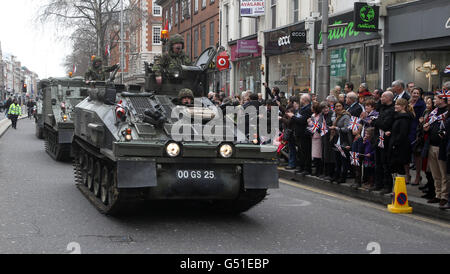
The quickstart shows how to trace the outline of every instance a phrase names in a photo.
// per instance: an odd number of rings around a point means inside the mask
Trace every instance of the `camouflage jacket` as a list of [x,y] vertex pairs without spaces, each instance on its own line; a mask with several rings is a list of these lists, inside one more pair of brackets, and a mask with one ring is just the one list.
[[169,54],[169,53],[164,54],[158,61],[156,61],[154,66],[153,67],[153,72],[154,70],[156,76],[162,76],[166,74],[170,74],[176,71],[180,71],[181,69],[181,65],[191,65],[192,63],[189,57],[188,57],[184,52],[178,55],[177,55],[173,53]]
[[88,81],[105,81],[108,77],[109,79],[109,73],[115,70],[118,67],[115,65],[110,67],[105,67],[98,69],[94,69],[92,66],[85,74],[85,80]]

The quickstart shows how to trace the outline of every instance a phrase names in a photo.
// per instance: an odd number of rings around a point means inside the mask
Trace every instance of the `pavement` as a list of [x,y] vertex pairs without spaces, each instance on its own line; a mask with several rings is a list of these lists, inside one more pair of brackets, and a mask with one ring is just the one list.
[[[378,192],[370,192],[366,189],[361,188],[355,189],[351,187],[354,181],[353,179],[348,179],[346,184],[331,183],[321,178],[313,176],[302,176],[292,171],[284,170],[286,169],[280,167],[279,170],[280,178],[296,181],[299,184],[309,186],[347,195],[351,197],[365,200],[387,206],[388,204],[392,204],[392,194],[383,195]],[[407,185],[407,188],[409,204],[413,209],[413,214],[417,214],[440,219],[450,221],[450,210],[440,210],[438,204],[428,204],[426,199],[420,197],[424,194],[418,188],[418,186]],[[411,170],[411,175],[414,181],[415,176],[415,172]],[[426,184],[425,178],[420,185]]]

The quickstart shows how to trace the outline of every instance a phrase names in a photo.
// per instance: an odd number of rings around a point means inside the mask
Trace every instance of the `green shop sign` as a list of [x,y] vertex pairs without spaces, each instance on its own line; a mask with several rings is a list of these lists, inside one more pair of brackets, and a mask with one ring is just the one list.
[[[353,11],[344,14],[333,17],[330,18],[329,25],[336,25],[346,23],[349,25],[330,29],[329,31],[328,40],[329,46],[336,46],[345,44],[358,42],[367,40],[378,39],[380,38],[378,32],[363,32],[357,31],[355,23],[353,19],[354,15]],[[316,38],[317,44],[322,44],[323,36],[321,30],[321,20],[316,21],[315,29],[317,40]]]
[[357,2],[355,3],[354,16],[355,28],[357,31],[370,32],[378,32],[379,22],[379,6],[371,6],[366,3]]
[[340,48],[342,49],[333,50],[331,51],[330,58],[331,74],[329,74],[333,77],[345,77],[347,73],[347,49],[345,48]]

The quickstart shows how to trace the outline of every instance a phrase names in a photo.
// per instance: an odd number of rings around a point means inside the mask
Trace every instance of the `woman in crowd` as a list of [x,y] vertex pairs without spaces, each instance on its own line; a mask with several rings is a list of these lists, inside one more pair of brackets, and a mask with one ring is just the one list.
[[[333,149],[334,145],[330,140],[330,135],[331,133],[329,129],[333,124],[336,119],[335,112],[331,110],[331,107],[327,101],[321,103],[322,112],[321,119],[322,145],[322,152],[324,168],[324,172],[325,180],[331,181],[334,175],[335,169],[335,153]],[[334,97],[334,99],[332,102],[333,109],[337,101]]]
[[344,109],[344,105],[339,101],[335,106],[336,119],[333,124],[330,128],[331,132],[330,138],[335,146],[336,168],[334,178],[333,176],[333,181],[335,181],[339,184],[342,184],[346,182],[347,174],[350,169],[350,157],[349,150],[351,149],[352,133],[348,127],[350,122],[351,115]]
[[[426,109],[426,104],[422,98],[423,90],[420,88],[414,87],[411,93],[410,105],[414,109],[415,117],[411,124],[409,138],[413,152],[414,160],[414,164],[416,168],[416,177],[412,185],[419,185],[421,180],[420,174],[421,162],[421,155],[415,151],[415,145],[417,134],[417,129],[419,125],[419,120],[423,115],[423,114]],[[407,182],[410,182],[411,177],[409,171],[409,164],[405,166],[407,178]]]
[[322,174],[323,170],[322,157],[322,141],[320,127],[319,125],[322,123],[321,118],[322,109],[320,104],[317,102],[312,102],[312,115],[308,122],[308,124],[312,133],[312,155],[313,163],[316,167],[316,172],[313,176],[318,176]]
[[405,165],[410,163],[411,157],[411,147],[409,142],[405,142],[408,138],[410,131],[410,127],[415,114],[413,109],[406,99],[401,98],[396,101],[395,106],[395,111],[394,120],[391,132],[386,132],[386,136],[391,136],[389,141],[388,152],[391,168],[393,174],[405,175]]
[[416,169],[418,180],[421,181],[421,171],[425,172],[427,180],[426,185],[418,188],[425,193],[420,197],[427,199],[432,199],[435,195],[434,179],[433,178],[430,170],[428,164],[429,140],[429,133],[424,131],[423,128],[424,124],[429,123],[430,115],[434,108],[433,98],[430,95],[425,97],[426,108],[423,115],[419,120],[419,124],[417,130],[417,136],[414,148],[414,154],[420,154],[421,164]]

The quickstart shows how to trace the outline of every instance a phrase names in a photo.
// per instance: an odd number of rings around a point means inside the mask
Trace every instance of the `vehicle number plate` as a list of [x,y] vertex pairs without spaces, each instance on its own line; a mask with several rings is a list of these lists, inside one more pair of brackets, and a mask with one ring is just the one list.
[[216,175],[215,171],[209,171],[191,170],[180,170],[176,171],[176,176],[178,180],[214,180],[216,179]]

